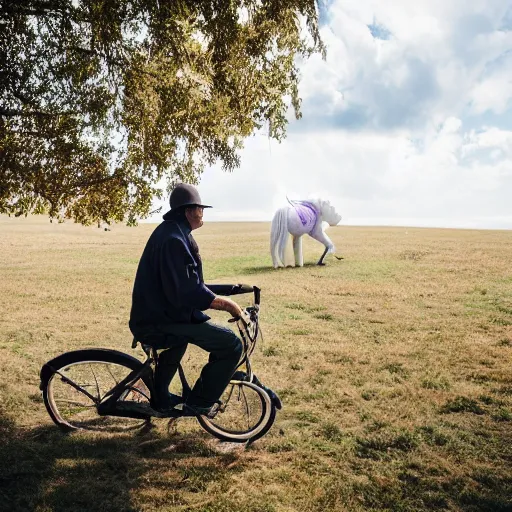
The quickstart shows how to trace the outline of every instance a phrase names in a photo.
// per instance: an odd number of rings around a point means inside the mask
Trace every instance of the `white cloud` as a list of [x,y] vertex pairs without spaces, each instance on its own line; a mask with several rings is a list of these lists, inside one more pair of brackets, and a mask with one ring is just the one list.
[[471,131],[467,136],[467,141],[463,149],[463,155],[471,155],[482,149],[492,150],[491,153],[493,160],[505,159],[510,160],[511,168],[512,171],[512,131],[508,131],[495,128],[488,128],[479,132]]
[[482,114],[488,110],[490,110],[498,114],[502,114],[512,107],[512,41],[511,44],[511,53],[506,54],[497,68],[492,70],[488,76],[485,76],[475,85],[470,94],[471,105],[473,110],[478,114]]
[[[276,208],[285,203],[287,197],[300,198],[317,195],[333,200],[347,224],[374,219],[371,223],[489,227],[512,227],[512,202],[509,197],[512,186],[512,31],[507,29],[509,0],[428,0],[381,2],[377,0],[342,0],[329,3],[328,22],[322,29],[328,52],[327,61],[315,56],[301,65],[302,74],[303,120],[291,121],[288,139],[279,145],[259,135],[248,140],[242,155],[242,167],[229,175],[214,167],[205,172],[199,188],[204,200],[217,207],[205,217],[214,220],[269,220]],[[500,127],[488,123],[490,112]]]
[[[303,67],[304,80],[301,90],[305,100],[305,111],[310,101],[315,115],[318,95],[331,99],[335,90],[344,90],[345,106],[338,111],[341,125],[344,120],[343,113],[358,108],[366,111],[365,120],[384,129],[405,126],[418,128],[429,122],[440,123],[450,115],[458,115],[472,100],[481,108],[486,91],[491,85],[481,81],[487,73],[487,67],[512,47],[512,32],[500,30],[508,4],[506,0],[496,0],[488,2],[474,1],[469,5],[457,0],[439,2],[425,1],[396,1],[392,4],[373,1],[346,1],[332,3],[330,10],[330,24],[324,28],[324,37],[329,48],[327,62],[311,59]],[[493,84],[498,81],[501,88],[500,100],[494,97],[493,101],[502,113],[512,89],[503,90],[508,78],[502,74],[494,77]],[[368,26],[375,23],[386,28],[391,34],[388,40],[374,39]],[[315,87],[316,82],[322,84],[321,90]],[[351,126],[351,119],[349,115],[346,122]],[[478,87],[485,88],[480,94]],[[508,68],[504,62],[501,69]]]
[[[267,139],[262,137],[250,139],[246,153],[248,158],[240,170],[228,175],[216,167],[207,171],[200,185],[203,199],[217,207],[206,215],[213,220],[269,220],[276,208],[285,203],[287,194],[290,198],[307,198],[313,195],[331,199],[347,223],[357,223],[359,218],[372,218],[379,224],[379,219],[400,218],[432,219],[446,218],[473,219],[491,217],[510,218],[512,228],[512,214],[509,197],[512,184],[512,168],[510,157],[512,145],[512,131],[489,129],[464,135],[460,119],[448,118],[435,134],[417,144],[406,135],[367,132],[359,133],[328,131],[318,138],[306,133],[292,135],[289,141],[280,145],[273,143],[269,151]],[[485,157],[480,151],[495,151],[491,158]]]

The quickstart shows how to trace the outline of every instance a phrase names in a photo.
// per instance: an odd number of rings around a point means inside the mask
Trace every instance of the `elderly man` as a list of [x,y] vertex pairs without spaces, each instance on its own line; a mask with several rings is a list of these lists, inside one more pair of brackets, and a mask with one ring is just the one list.
[[140,341],[161,349],[167,349],[160,354],[155,372],[155,390],[151,405],[158,411],[164,413],[172,409],[177,403],[175,396],[169,393],[169,386],[188,343],[194,344],[210,353],[209,360],[194,386],[183,412],[189,415],[208,414],[228,384],[239,361],[242,351],[242,343],[231,329],[214,324],[203,311],[209,309],[223,310],[235,317],[243,315],[240,306],[230,299],[216,296],[210,288],[204,284],[201,259],[197,245],[190,232],[203,226],[203,209],[211,207],[202,204],[198,191],[191,185],[182,183],[175,187],[170,196],[170,210],[163,217],[163,222],[154,230],[147,243],[139,263],[134,284],[129,326],[134,336]]

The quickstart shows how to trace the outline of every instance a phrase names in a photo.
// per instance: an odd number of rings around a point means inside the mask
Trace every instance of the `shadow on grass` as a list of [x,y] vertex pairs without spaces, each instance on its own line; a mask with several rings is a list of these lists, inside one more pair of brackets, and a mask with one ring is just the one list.
[[463,512],[510,512],[512,508],[512,502],[510,498],[511,482],[509,478],[494,474],[483,486],[478,480],[478,476],[451,478],[441,481],[442,479],[423,474],[416,469],[413,471],[407,470],[401,473],[397,482],[383,484],[381,480],[370,478],[369,482],[360,486],[356,486],[355,490],[363,497],[363,503],[366,510],[397,510],[407,512],[433,510],[457,510]]
[[[367,481],[355,484],[353,490],[360,498],[365,510],[388,510],[408,512],[430,510],[454,510],[466,512],[512,512],[512,473],[510,469],[511,452],[510,445],[510,429],[505,425],[487,424],[485,430],[467,425],[452,426],[448,429],[444,429],[425,427],[410,431],[383,432],[356,439],[356,457],[373,463],[366,465],[374,468]],[[456,465],[437,463],[440,454],[448,460],[458,460]],[[395,478],[383,477],[388,472],[391,464],[397,469]],[[435,456],[430,456],[428,447],[432,448]]]
[[[270,265],[268,266],[260,266],[248,267],[244,268],[239,271],[240,274],[248,275],[263,274],[273,272],[297,272],[302,267],[296,267],[288,266],[275,269]],[[315,263],[305,263],[302,268],[322,268],[322,266],[319,266]]]
[[[152,431],[146,433],[113,435],[85,433],[63,434],[54,425],[25,430],[17,429],[13,422],[0,414],[0,433],[2,441],[0,447],[0,511],[91,511],[134,512],[146,506],[154,508],[164,504],[187,505],[184,496],[193,493],[200,493],[209,482],[222,480],[236,456],[231,454],[218,454],[208,447],[203,436],[191,434],[186,435],[162,436]],[[185,458],[187,463],[178,463]]]

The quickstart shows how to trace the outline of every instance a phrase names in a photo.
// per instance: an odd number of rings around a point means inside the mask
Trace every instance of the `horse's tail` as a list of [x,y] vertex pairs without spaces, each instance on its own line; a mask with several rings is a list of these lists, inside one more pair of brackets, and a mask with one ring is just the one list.
[[274,268],[280,266],[284,266],[286,244],[288,240],[288,224],[287,220],[288,214],[288,208],[287,207],[277,210],[273,218],[271,226],[271,242],[270,247]]

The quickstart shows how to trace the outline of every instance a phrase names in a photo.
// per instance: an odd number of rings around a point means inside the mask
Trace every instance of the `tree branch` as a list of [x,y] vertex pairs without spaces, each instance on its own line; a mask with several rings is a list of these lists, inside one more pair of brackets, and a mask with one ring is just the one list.
[[73,111],[52,113],[40,111],[27,111],[11,109],[0,107],[0,116],[5,117],[33,117],[37,116],[46,117],[55,117],[71,115],[77,115],[81,113],[78,111]]
[[63,16],[71,16],[72,13],[76,12],[76,9],[71,6],[67,6],[62,2],[40,1],[42,2],[35,1],[31,2],[26,2],[24,6],[21,2],[10,2],[2,5],[0,9],[0,13],[9,16],[17,14],[19,15],[34,16],[44,16],[57,14]]

